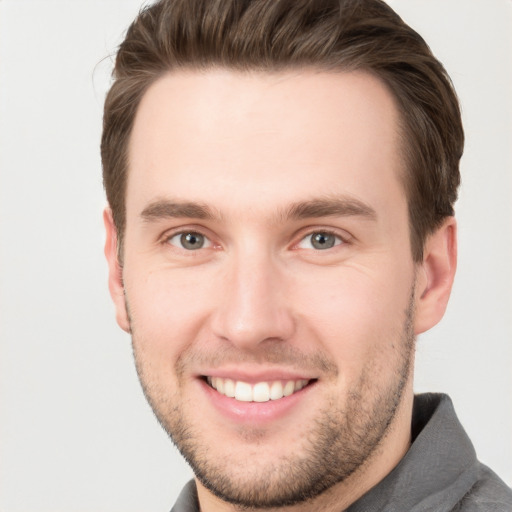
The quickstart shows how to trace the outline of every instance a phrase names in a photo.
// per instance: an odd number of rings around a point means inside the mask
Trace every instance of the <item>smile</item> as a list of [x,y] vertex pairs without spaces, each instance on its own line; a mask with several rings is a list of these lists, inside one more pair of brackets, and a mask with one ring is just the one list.
[[209,385],[219,393],[227,397],[243,402],[266,402],[270,400],[277,400],[291,395],[299,391],[309,384],[310,381],[304,379],[298,380],[276,381],[267,382],[265,381],[252,384],[227,378],[215,377],[208,376],[206,380]]

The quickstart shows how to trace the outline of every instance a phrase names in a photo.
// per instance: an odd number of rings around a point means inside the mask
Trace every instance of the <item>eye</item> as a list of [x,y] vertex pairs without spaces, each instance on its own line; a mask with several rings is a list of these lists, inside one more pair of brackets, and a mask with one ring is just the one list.
[[208,238],[200,233],[196,232],[181,232],[183,233],[178,233],[168,238],[166,241],[170,244],[179,248],[191,251],[197,250],[208,247],[211,247],[212,244]]
[[341,244],[344,241],[340,237],[332,233],[323,231],[315,232],[309,234],[305,237],[299,242],[298,247],[302,249],[306,249],[325,250]]

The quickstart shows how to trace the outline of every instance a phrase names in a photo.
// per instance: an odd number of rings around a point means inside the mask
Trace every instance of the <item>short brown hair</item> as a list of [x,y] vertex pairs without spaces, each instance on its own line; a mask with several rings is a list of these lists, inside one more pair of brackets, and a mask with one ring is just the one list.
[[138,106],[147,88],[164,74],[178,68],[203,69],[216,66],[239,70],[275,71],[305,67],[336,71],[362,70],[374,74],[385,83],[394,96],[401,114],[404,161],[407,172],[403,179],[408,203],[412,253],[415,261],[422,261],[425,238],[440,225],[445,217],[452,215],[460,180],[459,162],[463,149],[464,138],[458,101],[450,80],[442,65],[433,55],[424,40],[381,0],[161,0],[142,10],[129,28],[117,54],[113,75],[114,81],[105,102],[101,150],[104,184],[121,245],[126,222],[125,201],[128,164],[128,144]]

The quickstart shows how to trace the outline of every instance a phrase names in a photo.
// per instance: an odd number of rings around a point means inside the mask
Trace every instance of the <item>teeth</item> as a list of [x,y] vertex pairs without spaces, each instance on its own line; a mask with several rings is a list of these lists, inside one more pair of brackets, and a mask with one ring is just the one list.
[[258,402],[265,402],[270,400],[270,388],[268,382],[260,382],[255,385],[252,390],[253,397],[253,401]]
[[248,402],[266,402],[270,400],[277,400],[289,396],[305,387],[309,381],[304,379],[299,380],[260,382],[252,385],[242,381],[235,381],[231,379],[225,379],[218,377],[207,377],[207,381],[210,386],[215,389],[221,394],[239,401]]
[[229,379],[225,379],[224,382],[224,392],[225,396],[232,398],[236,397],[235,396],[235,383],[233,380]]
[[295,388],[295,382],[293,381],[287,381],[283,389],[283,394],[286,398],[286,396],[290,396],[294,392]]
[[235,399],[239,401],[249,402],[253,400],[252,388],[250,384],[240,381],[237,381],[235,387]]
[[271,400],[275,400],[279,399],[283,397],[283,387],[281,382],[280,381],[276,381],[271,384],[270,389],[270,398]]

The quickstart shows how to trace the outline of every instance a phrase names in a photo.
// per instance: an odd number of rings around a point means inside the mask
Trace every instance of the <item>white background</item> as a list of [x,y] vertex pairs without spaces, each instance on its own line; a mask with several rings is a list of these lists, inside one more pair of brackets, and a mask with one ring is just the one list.
[[[101,213],[104,205],[99,154],[102,104],[108,85],[112,53],[141,3],[137,0],[0,0],[0,512],[168,511],[190,473],[152,415],[142,395],[132,363],[129,337],[117,327],[107,291]],[[463,184],[458,205],[460,255],[458,275],[447,315],[441,324],[419,340],[416,391],[448,391],[481,459],[512,485],[512,171],[512,3],[508,0],[393,0],[395,9],[426,38],[453,78],[462,103],[467,137],[466,152],[462,164]]]

